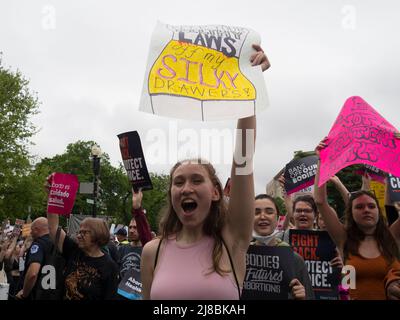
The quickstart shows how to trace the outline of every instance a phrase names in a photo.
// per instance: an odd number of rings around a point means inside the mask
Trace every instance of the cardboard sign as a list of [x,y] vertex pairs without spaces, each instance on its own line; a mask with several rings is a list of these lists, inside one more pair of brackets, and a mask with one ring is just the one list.
[[78,179],[76,175],[61,173],[54,173],[52,177],[49,193],[47,207],[47,212],[54,214],[69,216],[72,210],[75,200],[76,195],[79,185]]
[[117,293],[131,300],[137,300],[142,299],[142,286],[140,272],[140,268],[142,247],[129,247],[126,253],[121,259],[121,264],[120,275],[122,279],[118,287]]
[[375,195],[378,201],[378,204],[381,210],[382,214],[386,217],[385,204],[385,193],[386,191],[385,184],[377,181],[372,181],[374,180],[370,181],[370,188],[371,190]]
[[338,287],[340,280],[340,270],[337,268],[333,268],[329,263],[336,255],[336,247],[329,235],[326,231],[300,230],[290,229],[289,234],[289,241],[291,246],[295,252],[302,256],[307,266],[311,281],[315,296],[317,300],[338,300]]
[[165,116],[190,120],[214,120],[235,119],[252,116],[258,111],[266,108],[268,101],[263,75],[260,67],[251,67],[250,56],[257,51],[252,48],[252,44],[260,44],[260,36],[254,31],[246,28],[220,25],[186,26],[175,26],[158,22],[152,36],[139,110]]
[[355,164],[367,164],[378,168],[393,175],[400,176],[400,141],[396,136],[398,130],[394,127],[366,102],[360,97],[355,96],[347,99],[342,109],[329,133],[327,142],[328,146],[320,151],[321,164],[320,173],[319,186],[325,183],[331,177],[345,167]]
[[250,245],[246,257],[246,272],[241,299],[244,300],[251,300],[264,299],[273,300],[277,299],[282,300],[287,300],[290,292],[289,284],[293,277],[294,271],[292,270],[293,266],[293,252],[290,247],[277,247]]
[[285,190],[288,195],[306,188],[313,184],[316,173],[318,158],[315,154],[304,158],[299,159],[295,159],[290,162],[286,165],[284,174],[285,182]]
[[24,238],[28,237],[31,233],[31,223],[27,224],[24,224],[22,228],[22,237]]
[[396,177],[390,174],[389,175],[388,179],[389,197],[391,202],[399,202],[400,200],[400,177]]
[[147,168],[143,152],[139,135],[137,131],[133,131],[124,133],[118,135],[121,153],[123,161],[128,177],[128,178],[136,192],[140,188],[143,190],[150,190],[153,188],[152,184]]

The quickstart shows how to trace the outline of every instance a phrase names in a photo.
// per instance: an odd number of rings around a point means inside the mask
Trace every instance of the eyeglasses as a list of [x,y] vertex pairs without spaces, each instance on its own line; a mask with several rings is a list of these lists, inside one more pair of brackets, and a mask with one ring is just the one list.
[[89,230],[79,230],[77,233],[77,235],[82,235],[80,236],[85,237],[86,235],[91,233],[91,231]]
[[313,209],[309,208],[301,209],[300,207],[299,209],[295,209],[295,212],[298,213],[303,213],[301,212],[308,213],[312,213],[313,211]]

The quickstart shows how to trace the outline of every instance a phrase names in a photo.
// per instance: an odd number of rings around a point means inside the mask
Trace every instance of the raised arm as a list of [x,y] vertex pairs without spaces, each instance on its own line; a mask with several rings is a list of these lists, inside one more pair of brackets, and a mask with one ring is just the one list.
[[231,188],[227,222],[227,236],[233,240],[237,244],[239,243],[247,247],[251,239],[252,227],[253,221],[254,199],[253,157],[254,153],[256,120],[255,116],[239,119],[237,127],[238,131],[231,173]]
[[[347,236],[344,227],[340,221],[335,211],[329,206],[327,198],[327,193],[326,182],[320,187],[318,187],[320,172],[320,160],[318,160],[317,174],[316,174],[314,186],[314,197],[318,210],[322,217],[325,223],[328,232],[335,243],[342,253]],[[316,149],[316,152],[319,158],[319,152],[322,148],[326,147],[326,138],[319,143]]]
[[4,256],[5,260],[9,260],[11,257],[15,249],[17,244],[17,238],[19,237],[14,235],[9,244]]
[[143,208],[142,207],[142,202],[143,194],[141,190],[140,190],[136,193],[133,189],[132,192],[132,217],[135,219],[138,233],[139,234],[139,238],[143,246],[149,241],[152,239],[151,232],[151,230]]
[[[237,125],[237,136],[231,173],[231,188],[227,222],[226,226],[223,231],[223,235],[225,239],[231,239],[231,243],[235,248],[239,247],[247,251],[248,246],[250,241],[253,227],[254,193],[253,159],[255,148],[256,126],[256,120],[255,116],[239,119]],[[270,66],[269,60],[262,49],[259,45],[253,45],[255,52],[250,56],[250,61],[253,66],[261,66],[262,71],[267,70]]]
[[349,192],[348,190],[339,178],[335,175],[332,177],[331,177],[329,181],[333,183],[333,184],[340,194],[345,204],[347,204],[347,203],[349,199]]
[[[55,213],[48,212],[47,215],[48,222],[49,232],[50,237],[55,245],[57,230],[59,226],[59,218],[58,214],[53,214]],[[63,249],[63,244],[66,236],[65,232],[61,229],[61,230],[58,243],[58,248],[61,253]],[[53,175],[49,175],[45,183],[45,189],[48,195],[52,183]]]
[[362,175],[362,183],[361,190],[370,191],[371,189],[370,184],[371,178],[367,172],[366,173]]
[[284,200],[286,210],[286,214],[283,226],[283,230],[287,230],[289,226],[291,220],[293,216],[293,202],[292,195],[288,195],[284,186],[285,184],[285,179],[283,173],[279,178],[278,180],[282,189]]

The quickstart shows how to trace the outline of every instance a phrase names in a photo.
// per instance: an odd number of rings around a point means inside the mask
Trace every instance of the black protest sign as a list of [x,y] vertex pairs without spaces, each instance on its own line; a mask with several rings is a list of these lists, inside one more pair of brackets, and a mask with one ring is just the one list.
[[291,229],[289,233],[290,244],[294,251],[303,257],[309,273],[316,300],[338,300],[338,287],[340,280],[340,269],[331,266],[329,262],[336,257],[336,246],[326,231],[300,230]]
[[385,178],[387,173],[378,168],[374,166],[370,165],[364,165],[364,167],[360,170],[355,171],[356,174],[363,175],[368,174],[371,178],[372,180],[384,183]]
[[293,277],[294,271],[292,270],[293,266],[293,252],[290,247],[277,247],[250,245],[246,255],[246,272],[241,299],[244,300],[257,300],[261,299],[274,300],[287,300],[290,293],[289,284]]
[[302,158],[293,160],[286,165],[284,174],[285,182],[284,186],[287,194],[291,194],[295,192],[305,188],[313,184],[316,173],[318,158],[316,155],[313,155]]
[[143,190],[149,190],[153,189],[151,180],[147,169],[139,135],[137,131],[133,131],[124,133],[118,135],[120,146],[121,153],[125,169],[126,169],[129,181],[131,182],[134,189],[136,191],[140,188]]
[[396,177],[390,174],[389,173],[388,182],[388,187],[389,197],[392,203],[393,202],[399,202],[400,200],[400,177]]
[[134,247],[127,245],[119,249],[120,254],[122,255],[121,260],[120,274],[122,279],[118,287],[118,293],[128,299],[133,300],[138,300],[142,299],[142,286],[140,272],[140,268],[142,247]]

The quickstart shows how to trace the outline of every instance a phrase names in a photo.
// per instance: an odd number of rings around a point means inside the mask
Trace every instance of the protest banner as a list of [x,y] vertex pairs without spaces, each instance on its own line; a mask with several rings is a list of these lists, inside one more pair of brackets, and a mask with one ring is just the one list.
[[396,136],[399,131],[386,120],[366,102],[360,97],[355,96],[347,99],[327,137],[327,147],[320,151],[320,156],[321,160],[319,186],[325,183],[331,177],[345,167],[355,164],[367,164],[378,168],[393,175],[400,176],[400,149],[399,144],[400,140]]
[[142,247],[135,247],[129,246],[128,251],[121,259],[121,265],[120,274],[121,280],[118,287],[118,293],[128,299],[133,300],[138,300],[142,299],[142,287],[140,271],[141,255],[142,251]]
[[389,197],[391,202],[400,202],[400,177],[392,176],[394,175],[389,174],[388,181],[388,191]]
[[371,180],[370,183],[370,188],[371,190],[375,195],[378,201],[378,204],[381,210],[382,214],[386,217],[385,204],[385,193],[386,191],[385,184],[377,181]]
[[54,173],[52,176],[52,180],[49,192],[48,200],[47,205],[47,212],[54,214],[69,216],[72,210],[74,204],[77,191],[79,187],[79,184],[77,176],[72,174],[58,173]]
[[147,168],[143,152],[139,135],[137,131],[132,131],[124,133],[118,135],[121,154],[128,178],[136,192],[140,188],[143,190],[150,190],[153,188],[152,184]]
[[246,255],[246,272],[241,299],[244,300],[256,300],[260,299],[271,300],[287,300],[290,292],[289,284],[294,275],[293,266],[293,252],[290,247],[280,247],[264,246],[250,245]]
[[355,171],[355,173],[360,175],[364,175],[368,174],[371,179],[372,180],[377,181],[381,183],[385,183],[385,181],[386,173],[378,168],[373,166],[368,165],[364,165],[364,166],[362,169]]
[[285,190],[288,195],[304,189],[310,186],[314,183],[314,180],[316,173],[318,158],[316,155],[313,155],[298,159],[294,159],[287,164],[285,168],[284,176],[285,180]]
[[213,120],[236,119],[250,116],[266,108],[268,101],[264,80],[261,68],[251,66],[250,57],[256,51],[252,48],[252,44],[260,44],[260,36],[254,31],[247,28],[219,25],[187,26],[176,26],[158,22],[152,36],[139,110],[159,115],[190,120]]
[[289,241],[291,246],[295,252],[302,256],[308,269],[315,296],[317,300],[338,300],[338,287],[340,280],[340,270],[331,266],[329,262],[336,256],[336,247],[329,235],[326,231],[302,230],[290,229],[289,234]]

